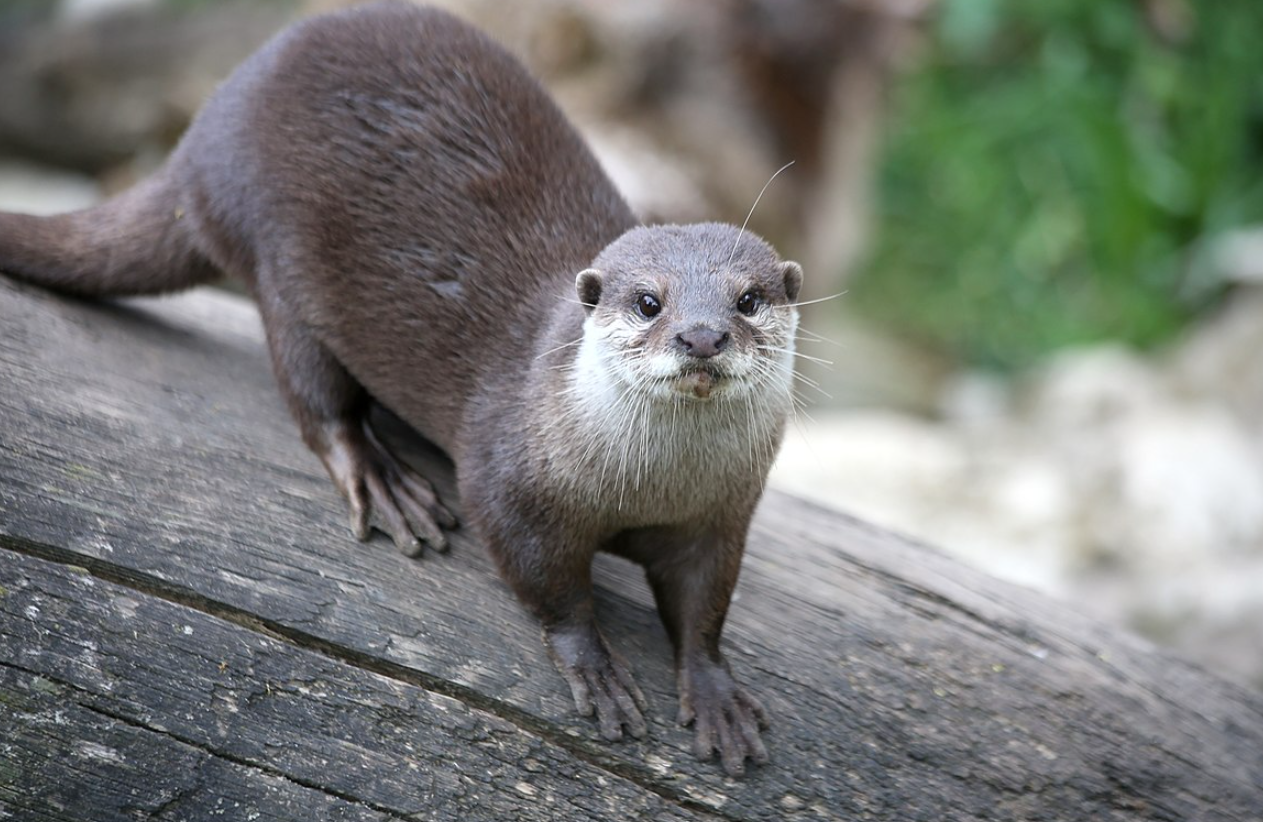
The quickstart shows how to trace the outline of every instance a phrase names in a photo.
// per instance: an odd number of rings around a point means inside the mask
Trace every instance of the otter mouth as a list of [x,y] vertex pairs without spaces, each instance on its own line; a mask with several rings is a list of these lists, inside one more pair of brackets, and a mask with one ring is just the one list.
[[713,393],[721,389],[727,381],[725,375],[710,369],[689,369],[681,372],[675,376],[667,379],[667,383],[676,393],[699,400],[707,400],[711,398]]

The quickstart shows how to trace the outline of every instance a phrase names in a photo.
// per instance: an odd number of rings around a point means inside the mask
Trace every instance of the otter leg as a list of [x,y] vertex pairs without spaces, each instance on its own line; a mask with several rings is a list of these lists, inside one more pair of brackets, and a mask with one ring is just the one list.
[[[603,738],[612,741],[622,738],[624,728],[632,737],[641,738],[648,732],[644,716],[648,704],[623,656],[611,648],[596,624],[591,586],[592,549],[582,547],[583,543],[559,534],[557,529],[534,528],[523,518],[496,517],[510,528],[486,528],[487,521],[477,522],[502,574],[520,601],[542,623],[545,645],[556,667],[570,687],[577,712],[585,717],[595,715]],[[470,510],[485,513],[487,509],[471,498]],[[548,536],[533,536],[532,530]]]
[[441,552],[448,546],[442,528],[455,526],[455,518],[441,505],[430,483],[393,455],[382,443],[369,422],[370,396],[305,324],[261,296],[259,302],[277,380],[308,447],[320,458],[338,489],[349,502],[352,530],[361,541],[370,536],[370,515],[376,513],[380,528],[392,538],[400,551],[410,556],[421,555],[424,543]]
[[695,753],[703,760],[718,752],[728,775],[742,775],[747,757],[760,765],[769,759],[759,731],[768,727],[767,715],[758,700],[735,680],[719,646],[720,635],[738,575],[745,539],[745,529],[700,534],[655,528],[634,538],[642,547],[631,554],[643,563],[664,624],[674,644],[680,703],[679,722],[695,726]]

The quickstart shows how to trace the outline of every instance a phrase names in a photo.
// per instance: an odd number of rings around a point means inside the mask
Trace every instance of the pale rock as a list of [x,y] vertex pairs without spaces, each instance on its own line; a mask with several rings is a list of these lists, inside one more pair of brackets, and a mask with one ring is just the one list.
[[1176,389],[1185,395],[1217,398],[1225,402],[1257,437],[1263,438],[1263,361],[1259,358],[1263,349],[1263,287],[1245,287],[1230,295],[1221,309],[1195,326],[1171,356],[1171,369]]
[[1103,466],[1116,478],[1116,497],[1096,500],[1098,521],[1105,525],[1098,536],[1114,543],[1114,550],[1136,563],[1165,562],[1176,575],[1195,565],[1218,562],[1226,555],[1263,546],[1263,457],[1252,440],[1223,408],[1205,402],[1172,404],[1135,417],[1120,434],[1109,455],[1116,464]]
[[1011,390],[1007,382],[998,375],[973,370],[962,373],[944,381],[940,401],[940,410],[945,420],[968,429],[988,429],[1008,419],[1012,413]]
[[774,486],[849,512],[922,541],[945,548],[968,561],[1010,581],[1057,592],[1064,590],[1069,574],[1064,534],[1072,514],[1072,497],[1054,463],[1025,452],[981,451],[952,428],[895,411],[832,412],[789,434],[770,480]]
[[96,204],[102,197],[99,186],[90,178],[80,174],[52,169],[28,162],[4,161],[0,163],[0,210],[40,215],[47,215],[80,209]]
[[59,16],[64,20],[75,22],[84,22],[97,19],[117,13],[137,9],[145,9],[156,8],[161,0],[61,0],[58,9]]
[[1228,232],[1221,236],[1214,244],[1212,253],[1217,275],[1226,280],[1232,282],[1244,282],[1263,283],[1263,227],[1257,226]]
[[978,450],[965,487],[942,489],[946,498],[938,508],[939,521],[927,524],[927,540],[946,545],[949,552],[1000,578],[1063,598],[1072,594],[1076,567],[1076,498],[1062,469],[1049,455],[1026,445],[1011,444]]
[[1041,590],[1100,618],[1128,625],[1225,674],[1263,685],[1263,505],[1263,442],[1258,414],[1250,416],[1256,352],[1263,349],[1263,315],[1250,322],[1263,303],[1239,294],[1233,305],[1165,357],[1147,357],[1120,346],[1108,345],[1063,352],[1013,388],[987,375],[966,374],[944,381],[938,422],[898,411],[815,411],[816,420],[799,419],[772,474],[772,483],[942,548],[996,576]]
[[903,521],[911,508],[924,508],[936,489],[959,482],[967,471],[968,456],[963,445],[941,427],[900,413],[854,411],[825,413],[809,423],[801,419],[792,425],[773,472],[772,483],[796,494],[828,504],[840,504],[884,524]]
[[1034,376],[1034,383],[1026,390],[1020,403],[1036,426],[1064,432],[1088,429],[1103,425],[1110,428],[1160,404],[1169,392],[1167,383],[1154,365],[1138,353],[1123,345],[1109,344],[1093,347],[1070,349],[1054,355]]

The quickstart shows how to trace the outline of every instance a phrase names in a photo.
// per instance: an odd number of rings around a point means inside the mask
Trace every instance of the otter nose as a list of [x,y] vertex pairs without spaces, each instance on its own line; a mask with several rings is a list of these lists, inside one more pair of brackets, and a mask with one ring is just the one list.
[[731,335],[727,332],[720,332],[707,328],[699,328],[677,334],[676,339],[687,355],[702,359],[713,357],[720,353],[727,344]]

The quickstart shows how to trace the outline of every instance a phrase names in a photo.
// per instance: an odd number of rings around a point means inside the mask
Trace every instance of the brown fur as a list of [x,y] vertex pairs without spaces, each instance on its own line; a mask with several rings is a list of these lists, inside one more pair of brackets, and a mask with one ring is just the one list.
[[[719,751],[729,772],[740,773],[746,758],[763,761],[762,710],[731,676],[718,643],[751,517],[789,411],[788,373],[800,272],[756,238],[727,225],[638,228],[629,209],[550,98],[513,58],[477,31],[442,12],[387,2],[309,20],[283,33],[242,65],[208,102],[162,172],[94,210],[48,218],[0,214],[0,271],[63,291],[107,297],[185,288],[224,273],[243,278],[259,302],[278,381],[305,439],[350,501],[354,530],[366,537],[370,510],[405,552],[446,545],[442,529],[455,523],[428,485],[382,446],[366,419],[371,396],[451,454],[468,517],[522,602],[542,621],[548,646],[583,713],[595,711],[605,737],[644,733],[643,700],[624,662],[608,648],[593,619],[590,568],[596,550],[612,550],[644,564],[677,653],[683,721],[696,723],[698,755]],[[656,317],[637,315],[635,305],[647,290],[663,303]]]

